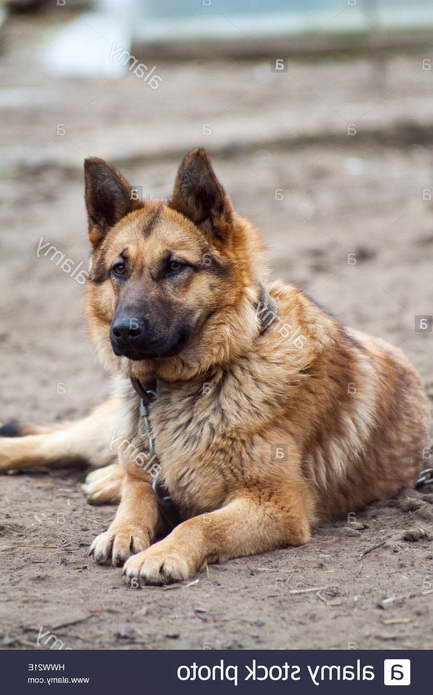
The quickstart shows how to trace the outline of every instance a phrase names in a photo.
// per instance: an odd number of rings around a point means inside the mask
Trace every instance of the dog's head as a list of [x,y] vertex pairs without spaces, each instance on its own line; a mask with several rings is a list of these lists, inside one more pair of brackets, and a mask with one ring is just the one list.
[[[161,368],[170,364],[176,376],[186,365],[206,368],[212,362],[221,362],[222,352],[227,353],[229,338],[236,340],[236,333],[253,334],[257,326],[257,314],[251,312],[256,284],[255,257],[261,246],[256,233],[247,222],[236,215],[203,150],[197,149],[186,156],[180,166],[171,199],[167,202],[155,201],[138,201],[127,181],[103,160],[92,158],[85,161],[85,194],[89,225],[89,235],[93,248],[87,300],[87,309],[93,336],[104,353],[110,343],[113,354],[119,358],[126,358],[130,374],[138,369],[131,363],[150,363]],[[238,334],[237,341],[241,344],[243,339]]]

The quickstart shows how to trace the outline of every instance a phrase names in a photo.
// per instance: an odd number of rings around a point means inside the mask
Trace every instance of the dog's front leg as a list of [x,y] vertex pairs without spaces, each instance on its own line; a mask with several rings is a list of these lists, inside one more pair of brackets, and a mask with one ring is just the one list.
[[166,538],[127,560],[124,569],[124,574],[131,584],[160,584],[187,579],[208,563],[223,561],[233,557],[253,554],[280,547],[304,544],[310,540],[310,521],[312,514],[312,503],[305,485],[300,483],[285,491],[260,488],[255,490],[249,489],[230,501],[227,505],[217,510],[194,517],[180,524]]
[[115,566],[123,564],[130,555],[142,551],[149,546],[156,533],[159,520],[158,504],[149,481],[132,466],[125,466],[125,476],[122,484],[121,501],[113,521],[107,531],[99,535],[94,539],[89,552],[98,564],[106,564],[110,562]]

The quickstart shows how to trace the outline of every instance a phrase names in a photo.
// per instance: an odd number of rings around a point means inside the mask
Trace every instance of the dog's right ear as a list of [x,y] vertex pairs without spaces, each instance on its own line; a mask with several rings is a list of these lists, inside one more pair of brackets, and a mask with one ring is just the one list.
[[98,246],[107,232],[111,228],[122,218],[134,210],[143,207],[143,202],[134,198],[132,189],[124,177],[102,159],[94,157],[85,160],[84,164],[85,180],[85,200],[88,216],[89,238],[94,247]]

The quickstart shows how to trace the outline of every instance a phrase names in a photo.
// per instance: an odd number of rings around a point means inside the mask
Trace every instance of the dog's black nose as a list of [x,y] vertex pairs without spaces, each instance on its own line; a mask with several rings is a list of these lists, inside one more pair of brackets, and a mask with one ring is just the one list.
[[115,318],[111,326],[110,335],[111,342],[114,353],[118,356],[125,356],[134,359],[139,359],[149,340],[149,321],[146,319],[123,313]]
[[132,314],[128,311],[119,311],[112,321],[110,332],[110,340],[114,354],[136,361],[147,359],[161,358],[176,354],[181,350],[187,337],[186,330],[181,331],[177,325],[175,330],[170,330],[170,326],[161,326],[161,318],[155,311],[153,318],[145,318]]
[[120,341],[130,341],[135,339],[139,339],[145,334],[147,327],[147,323],[144,319],[127,316],[121,316],[114,321],[111,328],[113,336]]

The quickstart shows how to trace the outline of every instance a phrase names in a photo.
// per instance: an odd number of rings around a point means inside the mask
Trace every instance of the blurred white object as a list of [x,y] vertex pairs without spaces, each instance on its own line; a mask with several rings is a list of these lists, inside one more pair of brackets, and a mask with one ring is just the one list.
[[[136,9],[139,4],[136,0],[124,0],[120,2],[113,0],[99,0],[96,10],[82,15],[59,32],[44,52],[43,61],[49,72],[57,75],[73,77],[91,77],[116,78],[124,74],[127,70],[128,66],[126,58],[130,48],[133,27],[136,19]],[[119,60],[119,54],[123,54],[123,60]]]
[[356,176],[360,175],[364,172],[365,166],[363,159],[353,157],[349,157],[344,160],[344,167],[346,171],[349,175]]
[[[269,55],[286,55],[290,46],[288,38],[303,40],[311,47],[311,37],[327,39],[327,34],[335,34],[346,39],[346,46],[352,47],[352,41],[368,46],[369,35],[373,33],[376,47],[380,36],[382,41],[392,41],[392,33],[413,28],[424,29],[433,26],[433,0],[324,0],[216,0],[110,0],[99,0],[95,11],[84,14],[59,32],[45,54],[44,61],[50,72],[70,76],[118,77],[130,69],[135,60],[130,50],[132,40],[138,49],[151,46],[153,52],[159,46],[162,55],[194,53],[194,45],[200,46],[214,56],[218,55],[218,46],[222,46],[221,55],[228,55],[234,48],[236,53],[261,50]],[[325,44],[318,42],[319,50]]]

